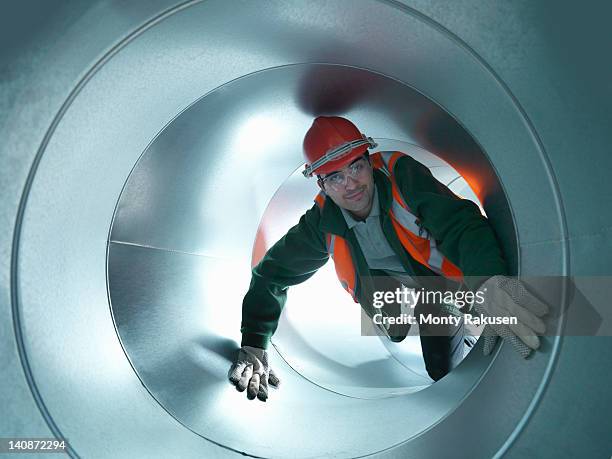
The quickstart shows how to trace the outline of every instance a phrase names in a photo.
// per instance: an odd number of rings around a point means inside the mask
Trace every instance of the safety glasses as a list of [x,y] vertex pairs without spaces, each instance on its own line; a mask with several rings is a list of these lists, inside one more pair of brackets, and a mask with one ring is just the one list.
[[335,191],[341,191],[346,187],[349,176],[354,179],[361,178],[369,165],[368,161],[365,157],[361,157],[352,163],[342,171],[333,173],[319,180],[322,186],[331,188]]

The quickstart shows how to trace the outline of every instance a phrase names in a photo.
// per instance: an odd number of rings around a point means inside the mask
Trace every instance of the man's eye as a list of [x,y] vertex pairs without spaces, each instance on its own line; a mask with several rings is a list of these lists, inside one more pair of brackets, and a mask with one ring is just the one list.
[[342,174],[336,174],[328,179],[331,183],[338,184],[342,183],[344,180],[344,178],[340,175]]

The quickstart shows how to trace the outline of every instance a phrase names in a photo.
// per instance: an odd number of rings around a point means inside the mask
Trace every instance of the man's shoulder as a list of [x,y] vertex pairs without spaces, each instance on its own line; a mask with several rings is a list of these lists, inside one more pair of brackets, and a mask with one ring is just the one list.
[[388,172],[384,172],[385,175],[391,174],[392,178],[402,191],[406,191],[419,182],[422,177],[430,174],[429,168],[415,159],[407,153],[400,151],[383,151],[379,153],[384,157]]
[[405,172],[412,171],[418,173],[429,169],[423,164],[415,159],[408,153],[398,150],[390,150],[386,151],[380,151],[373,154],[372,156],[379,155],[385,164],[385,168],[389,167],[389,172],[396,174],[399,170]]
[[317,223],[321,220],[322,216],[324,210],[329,204],[325,198],[325,196],[321,197],[322,196],[317,195],[312,206],[306,210],[302,216],[302,219],[304,219],[310,223]]
[[312,207],[306,211],[302,218],[311,226],[323,233],[329,233],[340,234],[345,231],[346,223],[339,206],[330,198],[321,192],[315,199]]
[[414,158],[410,154],[403,152],[399,151],[396,153],[400,153],[400,155],[395,163],[394,170],[401,169],[422,170],[423,168],[429,170],[425,165]]
[[329,214],[332,212],[335,205],[332,200],[328,198],[325,194],[319,193],[315,198],[312,206],[304,212],[301,218],[307,225],[318,230],[321,230],[321,226],[325,226],[325,222],[329,219]]

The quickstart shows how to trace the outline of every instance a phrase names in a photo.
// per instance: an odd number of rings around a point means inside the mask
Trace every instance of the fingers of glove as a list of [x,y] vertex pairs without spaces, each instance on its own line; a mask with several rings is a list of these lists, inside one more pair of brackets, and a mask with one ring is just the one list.
[[515,334],[509,327],[508,325],[501,325],[495,324],[490,326],[495,332],[495,333],[505,341],[513,339],[513,338],[518,339]]
[[280,380],[272,369],[270,369],[269,372],[268,381],[270,385],[276,388],[280,385]]
[[237,384],[236,385],[237,388],[240,392],[244,391],[252,378],[253,374],[253,364],[249,364],[245,366],[245,367]]
[[484,342],[483,353],[486,357],[487,356],[492,352],[497,342],[498,338],[498,336],[494,335],[492,336],[483,336]]
[[[520,338],[516,336],[508,326],[497,326],[493,327],[487,325],[482,335],[485,340],[483,350],[483,355],[488,355],[493,351],[498,339],[498,335],[511,344],[514,349],[524,358],[527,358],[531,352],[531,348],[524,343]],[[490,334],[493,330],[494,327],[495,335]]]
[[264,374],[263,373],[260,380],[259,389],[257,393],[257,398],[262,401],[266,401],[268,397],[268,375]]
[[482,304],[476,307],[477,312],[488,316],[497,317],[505,317],[510,314],[508,310],[504,307],[505,300],[504,302],[505,297],[500,301],[500,295],[496,295],[492,298],[487,296],[487,300]]
[[499,290],[493,295],[489,296],[486,302],[481,305],[476,305],[476,310],[480,313],[488,315],[492,317],[507,317],[511,318],[516,317],[518,321],[523,323],[533,330],[530,334],[538,333],[543,335],[547,329],[543,321],[533,313],[516,302],[514,298],[509,293],[504,290]]
[[525,345],[534,350],[539,348],[540,342],[538,338],[532,330],[524,324],[520,322],[516,324],[509,325],[510,330],[522,341]]
[[510,342],[513,347],[522,357],[526,359],[530,354],[532,350],[531,348],[524,343],[519,338],[515,336],[511,336],[506,340]]
[[244,370],[248,363],[244,361],[238,361],[231,366],[227,376],[232,384],[237,384],[241,377]]
[[501,285],[502,289],[513,298],[514,302],[520,305],[539,317],[543,316],[549,312],[549,306],[541,301],[527,290],[522,282],[515,278],[506,278],[505,281]]
[[532,311],[535,315],[540,317],[546,315],[550,310],[549,306],[545,303],[541,301],[529,292],[530,291],[525,290],[524,301],[520,304],[523,304],[528,310]]
[[518,303],[511,295],[506,292],[504,292],[503,306],[508,310],[510,317],[514,316],[521,322],[526,325],[532,330],[539,334],[544,334],[546,330],[546,327],[543,321],[521,303]]
[[259,391],[260,383],[260,374],[256,373],[254,373],[250,379],[248,384],[247,393],[247,397],[250,399],[254,399],[257,395]]

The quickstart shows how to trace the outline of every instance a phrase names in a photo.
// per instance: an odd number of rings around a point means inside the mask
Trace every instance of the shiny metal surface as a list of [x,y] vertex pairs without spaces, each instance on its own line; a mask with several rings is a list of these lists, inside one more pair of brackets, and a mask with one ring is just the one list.
[[[298,65],[257,73],[234,81],[212,92],[187,109],[155,139],[130,175],[119,201],[111,233],[111,241],[162,251],[170,264],[174,253],[208,257],[210,269],[217,265],[215,278],[201,275],[199,264],[181,276],[185,287],[201,278],[208,284],[206,295],[187,295],[197,307],[192,312],[172,309],[165,314],[179,315],[183,322],[200,324],[193,332],[210,333],[216,337],[237,337],[242,296],[248,287],[250,263],[246,262],[252,250],[255,261],[297,221],[302,213],[310,207],[318,190],[314,180],[305,180],[300,172],[302,160],[301,145],[303,134],[312,120],[291,103],[297,91],[334,94],[342,90],[346,98],[358,98],[363,91],[371,95],[355,115],[364,117],[374,107],[383,106],[398,118],[407,105],[416,113],[435,113],[448,126],[455,122],[423,96],[392,80],[357,69],[325,65]],[[386,351],[389,344],[361,338],[359,310],[338,286],[331,264],[306,285],[293,288],[282,323],[273,341],[285,360],[303,376],[322,386],[345,395],[373,397],[412,392],[431,384],[422,361],[418,336],[411,337],[392,351],[413,371],[409,372]],[[377,138],[378,150],[402,150],[430,167],[437,178],[478,201],[463,179],[445,162],[414,144],[414,126],[405,130],[410,143]],[[113,281],[142,271],[129,265],[125,259],[115,273],[109,266],[109,289],[115,318],[121,317],[122,309],[132,307],[130,299],[145,287],[115,290]],[[131,346],[142,348],[138,327],[127,327],[118,330],[127,352],[131,356]],[[223,316],[212,325],[199,322],[200,310],[207,305],[224,304]],[[167,333],[187,341],[195,338],[178,327]],[[377,361],[378,372],[364,371],[365,365]],[[145,365],[139,373],[150,390],[155,394],[143,373],[150,372]],[[136,368],[145,364],[133,358]],[[363,130],[372,129],[365,120]],[[111,245],[109,254],[112,258],[115,245]],[[388,135],[388,127],[380,133]]]
[[[343,66],[315,64],[297,64],[254,73],[221,86],[192,105],[169,125],[148,148],[127,182],[117,209],[110,239],[224,258],[237,258],[252,250],[252,239],[243,235],[255,234],[262,213],[279,186],[298,168],[302,167],[302,138],[313,118],[296,98],[301,93],[311,94],[312,99],[323,98],[332,105],[334,95],[341,94],[345,104],[360,104],[345,114],[372,133],[381,143],[379,149],[415,144],[417,152],[422,141],[421,125],[425,116],[436,117],[438,125],[430,127],[427,134],[432,140],[453,131],[468,154],[484,156],[450,116],[416,91],[389,78],[360,69]],[[306,194],[306,202],[310,204],[317,191],[315,181],[304,181],[304,187],[313,190]],[[496,183],[488,194],[493,197],[500,188]],[[377,107],[386,107],[383,112],[376,111]],[[464,156],[456,147],[455,155]],[[447,183],[456,177],[451,174]],[[495,176],[489,168],[488,175]]]
[[[365,91],[371,94],[369,102],[362,101],[356,116],[364,117],[362,129],[372,131],[364,116],[378,106],[387,107],[388,113],[401,113],[404,106],[412,106],[416,113],[442,111],[421,95],[391,80],[356,69],[323,65],[298,65],[261,72],[238,79],[210,93],[182,113],[156,137],[133,170],[121,194],[112,227],[109,250],[108,281],[111,306],[119,336],[130,360],[147,389],[175,419],[207,439],[266,456],[265,445],[275,444],[275,453],[282,457],[296,455],[294,438],[278,439],[277,432],[290,423],[301,433],[303,456],[329,454],[329,443],[319,441],[332,431],[362,455],[380,451],[410,435],[401,419],[416,429],[422,428],[423,414],[414,408],[418,399],[404,399],[405,408],[373,427],[363,416],[343,416],[341,425],[334,413],[366,410],[369,416],[380,416],[399,403],[397,397],[424,389],[431,384],[420,356],[419,337],[412,337],[392,354],[378,338],[361,338],[359,311],[339,287],[330,267],[311,282],[293,289],[279,330],[272,343],[293,370],[285,371],[283,386],[303,393],[296,399],[287,399],[283,389],[265,409],[247,402],[224,381],[228,363],[238,344],[242,297],[248,288],[253,246],[263,251],[296,223],[301,213],[311,206],[317,184],[302,177],[301,140],[312,119],[291,103],[297,91],[337,93],[341,88],[349,99]],[[445,162],[411,143],[389,140],[387,127],[378,141],[381,149],[401,149],[426,163],[447,184],[459,177]],[[266,424],[251,425],[248,417],[226,416],[224,410],[248,410],[250,416],[266,416]],[[447,126],[454,121],[442,112],[437,115]],[[296,424],[294,412],[299,411],[304,425]],[[445,410],[430,410],[429,416],[441,416]],[[409,133],[417,128],[406,128],[408,141],[415,141]],[[464,397],[459,389],[452,397]],[[312,410],[312,399],[320,400]],[[313,428],[312,419],[320,419]]]
[[[555,29],[573,30],[573,17],[559,4],[552,21],[550,10],[537,2],[436,4],[369,1],[349,2],[237,2],[232,9],[220,1],[174,3],[160,0],[123,5],[108,1],[66,3],[50,12],[41,1],[23,13],[2,15],[16,26],[4,28],[22,39],[3,42],[2,95],[0,165],[2,191],[0,248],[2,368],[2,408],[9,414],[0,421],[2,436],[59,433],[71,439],[74,457],[225,457],[239,452],[267,457],[300,456],[442,457],[461,448],[463,455],[523,457],[546,446],[544,457],[558,457],[570,452],[599,457],[610,452],[605,413],[612,404],[608,384],[611,369],[599,360],[611,344],[609,339],[551,339],[538,357],[523,363],[505,346],[491,361],[474,352],[446,379],[418,393],[373,401],[339,396],[307,382],[275,356],[286,383],[269,404],[251,405],[219,382],[229,346],[226,340],[181,341],[154,331],[171,332],[175,326],[196,336],[199,323],[176,324],[177,317],[157,312],[183,296],[168,294],[203,286],[181,284],[185,265],[215,279],[205,260],[219,260],[242,281],[233,261],[248,263],[258,218],[273,192],[297,166],[297,156],[265,157],[275,168],[257,169],[250,148],[240,148],[238,132],[229,129],[228,117],[245,128],[247,140],[273,124],[246,123],[254,114],[270,113],[296,133],[311,115],[326,112],[345,113],[381,137],[416,143],[452,164],[476,188],[514,266],[526,274],[609,274],[611,210],[598,204],[610,199],[607,156],[610,95],[596,74],[575,71],[590,64],[583,49],[597,48],[597,39],[576,47],[601,27],[590,27],[582,34],[560,36]],[[213,146],[234,147],[221,154],[204,143],[197,144],[210,159],[209,179],[185,197],[202,192],[203,214],[191,216],[208,229],[203,242],[189,232],[189,215],[179,207],[164,210],[185,236],[160,238],[143,211],[133,233],[113,234],[107,272],[107,247],[114,209],[132,169],[149,145],[177,115],[203,96],[221,97],[211,91],[248,74],[249,84],[265,73],[282,89],[278,95],[263,81],[256,87],[272,98],[261,99],[247,90],[244,104],[235,95],[202,124],[219,131]],[[115,280],[126,298],[140,283],[156,295],[150,309],[126,309],[118,327],[136,327],[143,345],[127,352],[135,367],[156,369],[150,376],[158,398],[180,402],[171,409],[183,415],[182,425],[145,389],[127,358],[112,322],[106,276],[128,261],[142,267],[132,276]],[[414,88],[443,109],[428,113],[373,104],[377,100],[401,100],[407,93],[369,94],[366,88],[381,88],[356,78],[347,92],[312,92],[321,63],[344,67],[372,80],[397,81],[388,88]],[[239,163],[238,177],[254,180],[240,184],[248,200],[235,199],[218,213],[246,209],[243,231],[229,232],[233,248],[219,253],[220,235],[213,210],[228,182],[225,165]],[[272,442],[270,430],[237,431],[227,415],[239,407],[255,417],[277,414],[276,422],[292,407],[292,423],[279,426]],[[166,169],[161,179],[141,182],[142,202],[129,202],[135,212],[170,205],[174,191],[158,188],[173,171]],[[166,252],[130,246],[127,234],[146,234],[157,244],[200,255],[173,253],[171,263],[155,260]],[[176,165],[195,153],[191,143],[205,139],[178,136],[162,149],[173,153]],[[229,339],[231,325],[206,304],[200,317]],[[302,81],[290,81],[285,71],[314,68]],[[467,427],[483,434],[480,442],[464,442]],[[494,422],[482,412],[492,406],[505,415]],[[185,385],[184,375],[202,375],[203,385]],[[197,306],[186,299],[177,304],[197,317]],[[436,117],[446,111],[458,124]],[[173,363],[166,374],[154,365]],[[174,397],[181,388],[193,398]],[[550,418],[566,420],[551,429]],[[590,389],[577,397],[576,385]],[[192,184],[203,171],[192,170]],[[606,14],[587,14],[593,22]]]

